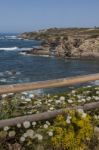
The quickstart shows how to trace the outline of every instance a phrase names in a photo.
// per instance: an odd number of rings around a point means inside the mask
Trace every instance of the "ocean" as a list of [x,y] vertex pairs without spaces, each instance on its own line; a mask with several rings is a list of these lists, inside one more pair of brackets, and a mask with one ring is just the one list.
[[[73,76],[89,74],[94,73],[98,73],[99,71],[99,60],[95,59],[91,60],[93,59],[88,60],[86,59],[66,59],[51,57],[46,57],[27,55],[22,55],[21,52],[23,50],[27,50],[31,48],[39,46],[41,43],[40,41],[30,40],[25,40],[18,38],[17,39],[17,34],[0,34],[0,85],[5,85],[18,83],[22,83],[38,81],[42,81],[51,79],[55,79]],[[62,92],[66,91],[76,86],[77,87],[83,85],[81,84],[70,87],[58,88],[48,89],[38,90],[36,91],[43,93],[41,92],[49,93]],[[97,81],[88,83],[89,84],[98,84],[99,82]]]

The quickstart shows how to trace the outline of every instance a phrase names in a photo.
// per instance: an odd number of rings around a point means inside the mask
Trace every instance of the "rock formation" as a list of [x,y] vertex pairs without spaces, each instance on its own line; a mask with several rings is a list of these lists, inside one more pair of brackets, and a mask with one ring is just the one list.
[[[36,54],[38,55],[40,53],[41,55],[45,54],[46,55],[50,55],[52,54],[59,57],[88,57],[90,58],[95,57],[99,57],[99,29],[93,28],[92,29],[86,28],[77,28],[59,29],[55,28],[53,29],[49,29],[36,32],[27,33],[23,33],[20,38],[41,40],[42,42],[40,48],[38,51],[36,49]],[[35,53],[34,49],[33,51],[32,49],[30,53],[35,54],[34,51]],[[41,51],[42,49],[42,53]]]

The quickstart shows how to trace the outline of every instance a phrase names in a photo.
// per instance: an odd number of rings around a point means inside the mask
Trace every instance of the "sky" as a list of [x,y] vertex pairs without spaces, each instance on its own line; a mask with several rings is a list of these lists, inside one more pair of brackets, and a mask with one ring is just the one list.
[[48,28],[55,27],[91,27],[98,26],[99,28],[99,0],[0,0],[0,32],[20,32],[31,31]]

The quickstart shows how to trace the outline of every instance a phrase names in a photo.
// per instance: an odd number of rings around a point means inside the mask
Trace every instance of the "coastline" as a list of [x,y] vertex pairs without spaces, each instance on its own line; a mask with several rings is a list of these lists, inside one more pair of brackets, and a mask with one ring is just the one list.
[[43,31],[27,33],[24,33],[19,36],[20,37],[24,39],[31,39],[38,40],[42,41],[40,46],[29,51],[26,51],[27,55],[29,53],[35,55],[51,55],[56,57],[71,58],[94,58],[99,58],[99,29],[94,29],[94,28],[90,30],[85,28],[81,29],[77,28],[78,29],[66,29],[51,28],[53,29],[48,29]]

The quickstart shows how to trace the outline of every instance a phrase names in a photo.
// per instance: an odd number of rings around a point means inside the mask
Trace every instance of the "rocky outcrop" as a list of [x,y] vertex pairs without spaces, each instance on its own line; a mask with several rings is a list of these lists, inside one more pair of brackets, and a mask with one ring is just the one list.
[[[99,57],[99,29],[89,29],[85,28],[79,29],[76,28],[72,29],[60,29],[54,28],[56,29],[51,29],[35,32],[21,34],[21,38],[36,39],[42,40],[42,43],[40,47],[40,51],[39,49],[37,50],[36,48],[36,53],[38,56],[39,52],[42,56],[43,52],[46,55],[54,55],[58,57]],[[35,51],[33,50],[30,51],[32,52],[26,52],[29,53],[34,54]]]

